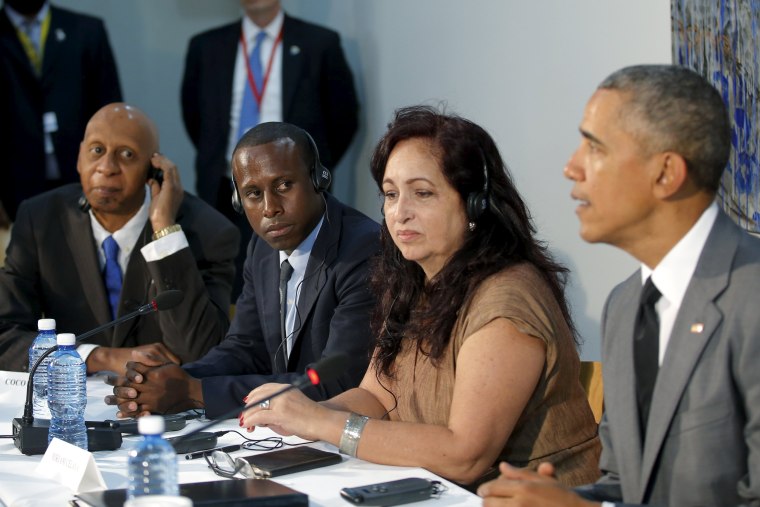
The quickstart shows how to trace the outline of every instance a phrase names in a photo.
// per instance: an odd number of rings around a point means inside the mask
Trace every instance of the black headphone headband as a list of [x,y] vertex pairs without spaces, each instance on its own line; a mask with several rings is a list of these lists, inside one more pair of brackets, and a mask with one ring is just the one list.
[[[329,170],[323,166],[320,160],[317,146],[311,135],[305,129],[299,129],[309,141],[313,157],[313,162],[309,170],[309,177],[316,192],[320,193],[329,189],[331,182],[331,174]],[[239,213],[243,215],[244,211],[240,195],[235,180],[233,171],[232,178],[232,208]]]

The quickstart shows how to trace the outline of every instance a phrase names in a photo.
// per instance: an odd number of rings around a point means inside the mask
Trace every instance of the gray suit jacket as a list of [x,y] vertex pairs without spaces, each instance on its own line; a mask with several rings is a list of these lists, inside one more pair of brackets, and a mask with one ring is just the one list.
[[604,449],[599,463],[604,476],[595,484],[582,489],[582,495],[591,499],[676,507],[760,505],[760,313],[757,303],[760,286],[760,241],[741,230],[721,211],[711,231],[681,305],[655,385],[647,428],[646,444],[642,452],[636,401],[633,350],[633,330],[641,288],[641,275],[638,271],[612,291],[606,305],[603,318],[603,366],[605,413],[599,429]]

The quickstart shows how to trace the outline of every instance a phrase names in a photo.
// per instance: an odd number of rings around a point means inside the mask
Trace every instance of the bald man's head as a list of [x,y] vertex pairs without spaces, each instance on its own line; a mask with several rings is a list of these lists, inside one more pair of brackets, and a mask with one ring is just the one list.
[[117,215],[127,219],[138,211],[145,198],[145,185],[152,155],[158,151],[158,131],[152,120],[138,108],[122,103],[113,103],[103,107],[93,115],[86,127],[84,138],[80,145],[77,167],[84,193],[97,217],[104,215]]
[[85,139],[87,136],[87,131],[92,128],[100,130],[109,128],[109,125],[113,125],[117,124],[120,126],[111,128],[123,128],[124,125],[131,124],[135,130],[135,134],[144,145],[144,148],[151,153],[157,152],[159,147],[159,135],[158,130],[155,124],[143,111],[136,107],[125,103],[112,103],[104,106],[95,113],[88,122],[85,133]]

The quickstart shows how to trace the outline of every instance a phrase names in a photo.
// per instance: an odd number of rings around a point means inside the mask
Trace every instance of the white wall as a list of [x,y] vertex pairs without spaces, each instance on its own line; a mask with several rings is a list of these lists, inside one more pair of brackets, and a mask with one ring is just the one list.
[[[368,158],[395,108],[409,104],[446,102],[448,108],[484,126],[495,138],[533,215],[542,238],[573,272],[569,294],[577,327],[585,339],[584,358],[599,359],[599,320],[604,300],[614,284],[628,275],[637,265],[628,256],[607,246],[588,245],[579,239],[573,201],[569,200],[570,183],[562,178],[562,167],[579,141],[577,130],[584,104],[599,81],[613,70],[633,63],[670,63],[670,0],[352,0],[284,0],[285,9],[291,14],[338,30],[355,77],[362,105],[362,127],[347,156],[335,172],[337,196],[377,218],[379,207],[378,193],[368,176]],[[239,12],[236,0],[52,0],[56,4],[103,17],[109,31],[127,100],[141,107],[156,119],[162,134],[162,150],[179,164],[187,189],[194,189],[192,170],[193,150],[181,124],[179,90],[187,41],[192,34],[236,18]]]

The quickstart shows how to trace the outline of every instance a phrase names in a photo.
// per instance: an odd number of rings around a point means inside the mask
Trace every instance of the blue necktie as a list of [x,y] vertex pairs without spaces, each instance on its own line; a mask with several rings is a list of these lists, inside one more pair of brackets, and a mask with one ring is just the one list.
[[106,259],[103,275],[113,318],[116,318],[122,285],[122,276],[121,269],[118,262],[119,246],[112,236],[108,236],[103,242],[103,247]]
[[[244,93],[240,115],[240,120],[238,130],[238,139],[244,135],[249,129],[255,126],[259,123],[259,107],[256,101],[246,73]],[[261,31],[256,35],[254,48],[251,52],[249,59],[249,64],[257,90],[261,92],[263,83],[263,73],[260,56],[262,43],[266,36],[266,32]]]

